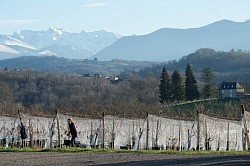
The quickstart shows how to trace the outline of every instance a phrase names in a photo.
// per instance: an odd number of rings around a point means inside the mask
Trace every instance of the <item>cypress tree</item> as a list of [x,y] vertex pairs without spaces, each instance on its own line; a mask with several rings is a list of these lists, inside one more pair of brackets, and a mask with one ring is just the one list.
[[159,94],[160,102],[163,103],[165,102],[169,102],[171,97],[171,85],[170,81],[171,81],[165,67],[163,67],[161,75],[161,78],[159,88]]
[[214,79],[214,73],[212,71],[209,67],[205,67],[202,71],[202,79],[204,83],[203,92],[204,99],[205,98],[210,98],[210,97],[215,95],[216,94],[215,90]]
[[199,99],[199,94],[198,90],[197,81],[196,81],[193,73],[192,68],[190,64],[187,64],[185,71],[185,78],[186,76],[185,83],[185,92],[186,100],[190,100]]
[[172,82],[172,94],[173,94],[172,99],[173,101],[177,100],[175,101],[180,101],[184,99],[184,87],[182,78],[179,72],[178,71],[174,71],[171,78]]

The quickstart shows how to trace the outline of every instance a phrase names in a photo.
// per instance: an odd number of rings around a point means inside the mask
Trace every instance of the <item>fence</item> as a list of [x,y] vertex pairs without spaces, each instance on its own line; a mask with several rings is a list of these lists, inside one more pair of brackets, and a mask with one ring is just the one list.
[[[141,149],[162,149],[185,150],[237,150],[237,151],[249,149],[249,142],[248,131],[250,123],[250,113],[245,110],[243,105],[242,110],[242,120],[238,121],[214,118],[200,113],[197,114],[197,120],[193,121],[177,120],[168,118],[160,117],[153,115],[149,115],[144,119],[130,119],[122,118],[106,115],[99,119],[95,119],[72,117],[78,132],[77,142],[80,147],[92,148]],[[68,131],[67,119],[70,117],[59,113],[53,118],[37,117],[21,113],[15,117],[0,116],[0,137],[1,145],[6,147],[11,146],[19,146],[41,147],[43,148],[65,146],[67,142],[70,138],[66,135]],[[23,140],[21,139],[20,134],[21,122],[23,123],[26,129],[28,137]]]

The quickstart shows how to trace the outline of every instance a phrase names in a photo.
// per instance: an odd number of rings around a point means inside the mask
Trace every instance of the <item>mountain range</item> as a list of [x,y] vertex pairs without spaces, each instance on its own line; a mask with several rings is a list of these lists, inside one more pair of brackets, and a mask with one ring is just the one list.
[[103,31],[87,32],[83,31],[79,33],[71,33],[64,31],[60,28],[51,27],[46,31],[38,31],[24,30],[19,32],[15,32],[11,35],[0,35],[0,59],[6,59],[16,57],[34,55],[38,56],[45,55],[49,56],[52,55],[60,57],[64,57],[70,59],[83,59],[88,58],[92,56],[97,52],[108,46],[120,38],[122,36],[109,32]]
[[232,49],[250,50],[250,20],[243,22],[235,22],[228,20],[222,20],[205,26],[197,28],[180,29],[166,28],[158,30],[152,33],[146,35],[136,36],[127,36],[120,39],[111,45],[97,53],[95,57],[101,60],[119,59],[134,60],[143,61],[141,60],[154,61],[162,61],[177,60],[195,51],[200,48],[211,48],[217,51],[228,51]]
[[118,35],[111,32],[102,31],[73,33],[66,32],[59,28],[51,27],[46,31],[43,30],[39,31],[24,30],[19,32],[15,32],[11,35],[0,35],[0,59],[6,59],[23,56],[48,56],[52,55],[69,59],[92,59],[97,58],[98,60],[107,61],[114,59],[124,60],[147,61],[166,61],[177,60],[195,51],[200,48],[210,48],[219,51],[228,51],[232,49],[238,50],[238,49],[246,51],[250,50],[250,20],[246,20],[245,22],[236,22],[228,20],[221,20],[205,26],[197,28],[180,29],[172,28],[168,28],[160,29],[149,34],[137,36],[124,36]]

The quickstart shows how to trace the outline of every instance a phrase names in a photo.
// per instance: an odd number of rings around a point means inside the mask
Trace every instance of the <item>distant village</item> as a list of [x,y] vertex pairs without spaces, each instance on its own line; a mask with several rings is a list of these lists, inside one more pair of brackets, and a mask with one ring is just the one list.
[[[124,80],[122,79],[120,79],[116,76],[105,76],[105,79],[111,80],[109,81],[113,84],[117,84],[122,81]],[[88,74],[84,74],[83,77],[88,78],[93,78],[91,77],[98,78],[102,77],[102,75],[100,74],[96,74],[92,75]]]

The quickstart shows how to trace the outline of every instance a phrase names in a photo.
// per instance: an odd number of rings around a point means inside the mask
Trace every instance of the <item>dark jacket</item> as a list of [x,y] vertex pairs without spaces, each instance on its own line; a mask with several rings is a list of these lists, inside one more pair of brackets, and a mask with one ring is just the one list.
[[27,137],[27,135],[25,127],[22,122],[21,124],[20,132],[21,136],[21,139],[26,139]]
[[72,122],[73,123],[69,123],[69,127],[70,133],[71,135],[75,135],[77,138],[77,131],[74,123]]

